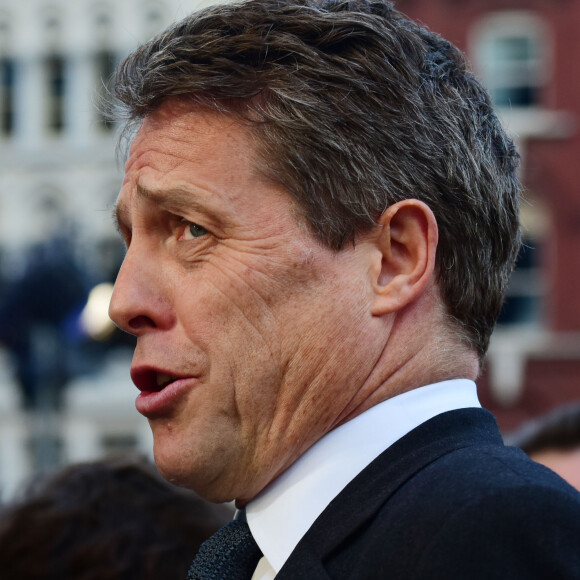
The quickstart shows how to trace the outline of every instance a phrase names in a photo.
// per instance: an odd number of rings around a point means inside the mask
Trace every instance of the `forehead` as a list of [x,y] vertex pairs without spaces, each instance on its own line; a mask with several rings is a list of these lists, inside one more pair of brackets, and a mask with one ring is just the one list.
[[200,207],[202,203],[209,212],[215,212],[218,208],[222,218],[227,221],[251,211],[257,216],[277,206],[276,217],[284,218],[280,212],[292,215],[293,221],[303,224],[295,201],[286,188],[264,177],[257,167],[255,139],[247,124],[235,117],[195,107],[181,101],[173,100],[165,103],[157,110],[145,118],[132,144],[126,167],[125,178],[117,206],[117,214],[128,215],[133,202],[144,197],[139,193],[145,190],[166,192],[165,196],[173,196],[175,191],[185,192],[181,199],[191,196],[192,206]]
[[215,168],[221,165],[239,170],[243,166],[254,175],[255,158],[252,137],[248,127],[234,117],[199,108],[179,100],[168,100],[144,119],[132,143],[126,166],[126,174],[142,167],[153,161],[154,166],[169,170],[189,162],[203,167],[208,166]]

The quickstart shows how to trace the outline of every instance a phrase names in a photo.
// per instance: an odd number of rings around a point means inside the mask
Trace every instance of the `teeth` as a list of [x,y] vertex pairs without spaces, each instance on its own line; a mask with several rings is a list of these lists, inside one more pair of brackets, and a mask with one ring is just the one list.
[[175,378],[163,373],[157,373],[156,379],[157,387],[162,388],[163,388],[175,380]]

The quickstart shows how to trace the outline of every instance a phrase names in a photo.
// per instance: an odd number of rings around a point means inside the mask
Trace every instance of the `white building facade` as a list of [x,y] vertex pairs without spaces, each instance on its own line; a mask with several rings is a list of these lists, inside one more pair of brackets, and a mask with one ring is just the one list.
[[[115,129],[99,111],[97,104],[116,65],[132,50],[172,22],[199,8],[203,2],[191,0],[0,0],[0,273],[5,279],[16,275],[31,247],[59,235],[71,238],[75,256],[98,282],[107,276],[123,254],[111,218],[111,211],[122,180],[122,171],[115,157]],[[150,451],[151,443],[146,421],[135,412],[133,403],[136,392],[129,378],[129,351],[123,351],[112,360],[104,361],[100,374],[78,379],[66,391],[63,415],[42,419],[23,409],[8,356],[0,351],[0,501],[11,496],[23,482],[34,474],[35,464],[30,442],[36,431],[44,429],[57,434],[61,462],[95,459],[109,450],[122,447]]]

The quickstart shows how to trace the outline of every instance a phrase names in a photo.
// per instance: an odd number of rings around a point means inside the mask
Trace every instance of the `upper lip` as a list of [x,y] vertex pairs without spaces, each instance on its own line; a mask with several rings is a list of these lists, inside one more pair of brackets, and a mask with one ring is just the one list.
[[131,369],[131,376],[132,380],[138,389],[142,391],[160,391],[171,382],[185,377],[186,376],[173,371],[147,366],[140,366]]

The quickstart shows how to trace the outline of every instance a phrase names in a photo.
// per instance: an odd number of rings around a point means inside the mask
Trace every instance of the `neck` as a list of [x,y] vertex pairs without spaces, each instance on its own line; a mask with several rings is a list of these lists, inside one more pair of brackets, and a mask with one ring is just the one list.
[[479,372],[479,361],[476,353],[464,345],[449,327],[443,315],[437,317],[437,323],[425,324],[425,313],[422,308],[413,308],[396,314],[380,357],[367,379],[351,400],[340,417],[337,425],[347,422],[377,404],[395,396],[425,385],[458,378],[476,379]]

